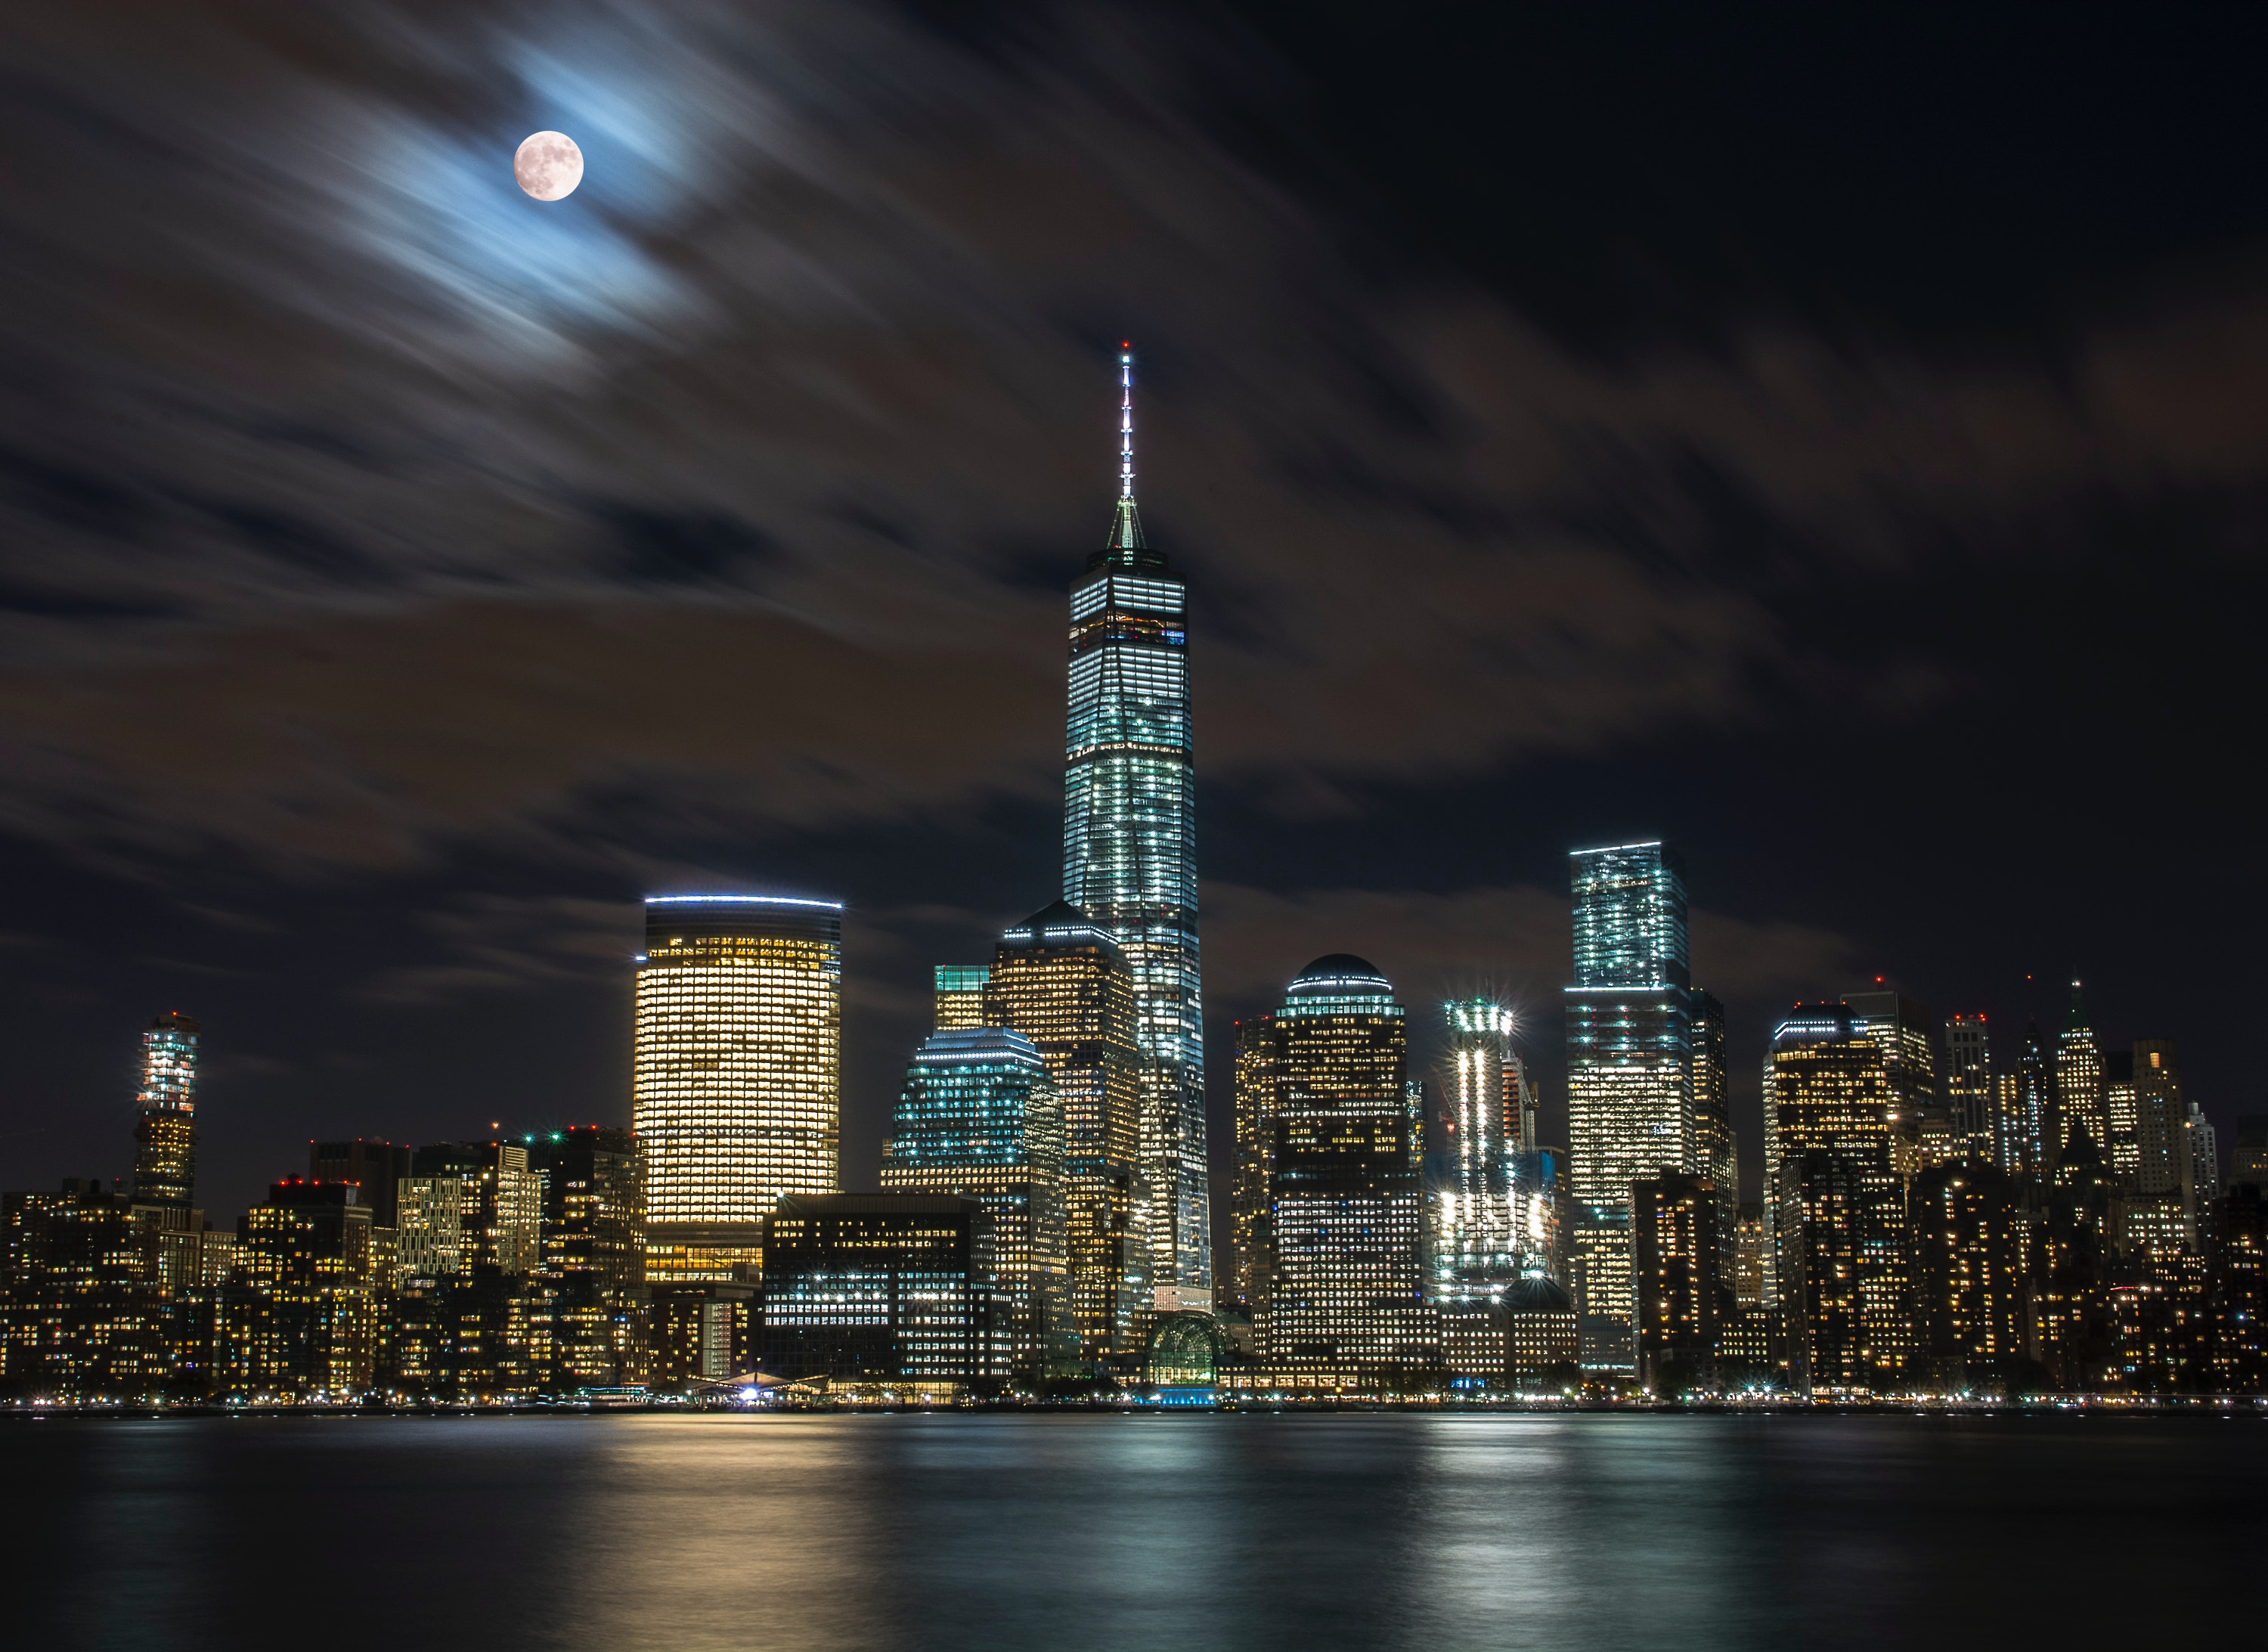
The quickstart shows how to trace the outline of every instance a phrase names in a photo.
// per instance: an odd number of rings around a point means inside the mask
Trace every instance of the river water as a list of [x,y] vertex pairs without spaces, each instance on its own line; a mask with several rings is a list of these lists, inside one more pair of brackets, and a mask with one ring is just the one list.
[[0,1426],[0,1643],[29,1648],[239,1648],[298,1641],[312,1652],[475,1648],[622,1649],[1490,1648],[1587,1648],[2157,1647],[2200,1634],[2252,1644],[2268,1559],[2268,1423],[2257,1417],[1778,1415],[1059,1415],[1056,1414],[14,1420]]

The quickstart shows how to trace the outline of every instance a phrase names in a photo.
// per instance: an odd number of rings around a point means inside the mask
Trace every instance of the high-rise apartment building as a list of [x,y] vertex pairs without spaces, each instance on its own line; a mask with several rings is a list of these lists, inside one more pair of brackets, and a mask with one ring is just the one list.
[[1765,1101],[1771,1121],[1772,1221],[1776,1280],[1797,1380],[1816,1392],[1876,1391],[1892,1384],[1904,1371],[1908,1337],[1905,1190],[1893,1154],[1892,1117],[1900,1104],[1881,1044],[1844,1003],[1799,1006],[1774,1031]]
[[2073,1134],[2083,1133],[2106,1158],[2110,1157],[2105,1102],[2105,1073],[2102,1047],[2088,1021],[2083,1004],[2080,981],[2074,979],[2071,985],[2071,1001],[2066,1023],[2058,1040],[2054,1062],[2055,1084],[2060,1118],[2060,1139],[2052,1144],[2051,1162]]
[[2014,1179],[1985,1157],[1973,1156],[1962,1162],[1933,1167],[1915,1180],[1910,1204],[1918,1375],[1933,1393],[1958,1393],[2007,1382],[2025,1353],[2026,1231],[2021,1191]]
[[[416,1149],[411,1157],[411,1174],[400,1185],[400,1202],[415,1212],[397,1236],[398,1253],[406,1264],[413,1248],[421,1259],[454,1250],[455,1268],[431,1271],[467,1273],[484,1267],[512,1277],[534,1272],[541,1268],[541,1187],[524,1144],[489,1141],[433,1144]],[[453,1207],[455,1228],[453,1243],[440,1225]],[[445,1186],[454,1181],[453,1194]]]
[[1433,1343],[1421,1287],[1422,1104],[1407,1079],[1407,1022],[1388,981],[1365,960],[1333,954],[1314,962],[1292,983],[1273,1017],[1275,1090],[1269,1252],[1271,1276],[1256,1328],[1262,1353],[1284,1381],[1304,1385],[1369,1385],[1393,1371],[1426,1363]]
[[634,1125],[643,1156],[651,1273],[659,1280],[729,1280],[758,1256],[761,1226],[782,1195],[832,1192],[839,1184],[841,966],[841,903],[777,896],[669,896],[646,901],[646,953],[638,972],[634,1050]]
[[1136,1040],[1142,1059],[1141,1174],[1150,1191],[1152,1291],[1160,1309],[1210,1308],[1212,1291],[1195,855],[1194,798],[1184,582],[1145,539],[1134,498],[1130,354],[1122,355],[1121,490],[1107,541],[1071,589],[1064,895],[1116,941],[1133,979]]
[[1723,1005],[1712,993],[1697,988],[1691,992],[1693,1071],[1692,1080],[1696,1170],[1711,1184],[1714,1203],[1713,1223],[1719,1246],[1717,1273],[1720,1281],[1729,1282],[1734,1278],[1740,1199],[1737,1141],[1731,1119]]
[[1992,1080],[1987,1018],[1982,1014],[1955,1014],[1945,1022],[1944,1039],[1947,1060],[1945,1090],[1951,1112],[1955,1139],[1963,1154],[1997,1159],[1997,1139],[1994,1124],[1997,1110]]
[[195,1162],[195,1111],[200,1030],[196,1021],[175,1011],[156,1018],[144,1034],[140,1084],[136,1097],[136,1158],[132,1199],[138,1206],[193,1206]]
[[1011,1029],[1029,1039],[1047,1066],[1063,1120],[1062,1215],[1067,1281],[1064,1306],[1082,1359],[1137,1352],[1150,1306],[1146,1189],[1138,1180],[1141,1056],[1135,1041],[1132,979],[1116,942],[1080,911],[1059,901],[1004,933],[986,975],[981,1013],[985,1024]]
[[524,1147],[541,1194],[541,1266],[544,1272],[565,1277],[587,1276],[604,1289],[628,1294],[644,1283],[644,1197],[637,1140],[631,1132],[611,1125],[572,1126],[528,1139]]
[[375,1353],[374,1272],[370,1215],[355,1184],[290,1179],[273,1185],[268,1201],[246,1212],[239,1235],[236,1279],[222,1292],[217,1328],[218,1391],[228,1398],[254,1401],[357,1400],[372,1386]]
[[1575,851],[1570,856],[1573,903],[1573,982],[1565,990],[1577,1304],[1583,1325],[1585,1365],[1628,1371],[1634,1361],[1630,1207],[1631,1185],[1664,1173],[1697,1170],[1693,1107],[1692,1008],[1690,993],[1686,894],[1681,862],[1665,844],[1647,842]]
[[1428,1294],[1438,1307],[1498,1298],[1521,1276],[1521,1230],[1514,1171],[1520,1152],[1524,1076],[1511,1042],[1513,1019],[1509,1008],[1484,997],[1444,1004],[1448,1039],[1442,1075],[1445,1150],[1439,1184],[1430,1190]]
[[0,1378],[18,1399],[122,1403],[162,1396],[176,1368],[163,1303],[152,1276],[150,1229],[136,1219],[129,1201],[91,1180],[64,1180],[57,1191],[11,1192],[0,1199]]
[[983,1027],[932,1033],[911,1059],[882,1157],[880,1182],[885,1193],[948,1195],[975,1199],[990,1213],[991,1274],[1011,1331],[1018,1368],[1036,1376],[1071,1354],[1063,1187],[1065,1154],[1064,1117],[1049,1066],[1031,1041],[1012,1028]]

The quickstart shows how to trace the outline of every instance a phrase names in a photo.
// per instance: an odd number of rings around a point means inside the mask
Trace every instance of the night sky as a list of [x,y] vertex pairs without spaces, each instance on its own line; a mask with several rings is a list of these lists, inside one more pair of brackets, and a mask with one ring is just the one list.
[[[1144,519],[1190,583],[1215,1162],[1226,1165],[1229,1029],[1321,952],[1361,953],[1395,978],[1429,1056],[1441,995],[1490,989],[1519,1003],[1554,1134],[1565,1128],[1557,993],[1567,970],[1566,849],[1659,834],[1687,856],[1696,979],[1727,1000],[1742,1154],[1756,1179],[1757,1073],[1775,1010],[1885,977],[1936,1008],[1987,1011],[2006,1050],[2032,1008],[2054,1029],[2074,973],[2107,1039],[2177,1038],[2191,1092],[2222,1126],[2262,1107],[2257,672],[2268,490],[2268,19],[2169,7],[1859,12],[1686,7],[615,5],[79,0],[0,21],[0,1187],[128,1170],[137,1032],[166,1008],[204,1022],[201,1200],[223,1227],[319,1134],[434,1139],[628,1118],[629,972],[642,891],[754,888],[846,899],[845,1184],[866,1187],[935,962],[984,960],[995,932],[1057,895],[1065,588],[1108,526],[1116,475],[1114,346],[1136,341]],[[578,138],[588,180],[549,206],[513,187],[512,150],[541,127]]]

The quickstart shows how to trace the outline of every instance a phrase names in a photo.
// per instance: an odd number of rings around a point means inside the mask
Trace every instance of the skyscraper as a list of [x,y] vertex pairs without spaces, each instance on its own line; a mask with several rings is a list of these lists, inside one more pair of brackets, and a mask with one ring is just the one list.
[[1577,1298],[1583,1327],[1585,1364],[1601,1368],[1631,1370],[1634,1358],[1630,1212],[1632,1184],[1667,1172],[1697,1170],[1692,1089],[1692,1029],[1684,881],[1679,858],[1662,843],[1648,842],[1572,852],[1574,982],[1565,991]]
[[1632,1223],[1638,1337],[1638,1375],[1653,1392],[1665,1396],[1712,1386],[1721,1309],[1719,1237],[1715,1230],[1717,1203],[1712,1184],[1702,1177],[1673,1173],[1634,1183]]
[[1998,1160],[1994,1121],[1997,1111],[1992,1085],[1987,1021],[1984,1014],[1956,1014],[1945,1023],[1946,1093],[1952,1110],[1955,1136],[1963,1154]]
[[948,1195],[976,1200],[990,1215],[991,1268],[1008,1317],[1018,1367],[1035,1375],[1068,1352],[1067,1271],[1063,1198],[1064,1120],[1047,1063],[1030,1040],[1012,1028],[983,1027],[938,1031],[925,1039],[909,1064],[882,1160],[880,1183],[886,1193]]
[[2061,1141],[2060,1117],[2051,1065],[2036,1020],[2029,1020],[2014,1072],[2001,1076],[2000,1125],[2006,1137],[2000,1156],[2002,1164],[2012,1172],[2023,1171],[2044,1177],[2051,1169]]
[[656,1279],[727,1280],[760,1249],[760,1226],[783,1194],[833,1192],[839,1183],[841,903],[772,896],[668,896],[646,901],[646,953],[638,974],[634,1055],[634,1125],[643,1155],[651,1272]]
[[1130,353],[1123,354],[1120,492],[1108,536],[1071,588],[1063,896],[1091,917],[1117,943],[1133,979],[1136,1043],[1142,1058],[1141,1172],[1151,1191],[1153,1287],[1160,1308],[1211,1307],[1211,1280],[1194,833],[1194,798],[1186,631],[1187,586],[1145,538],[1134,498]]
[[195,1162],[195,1104],[200,1027],[190,1018],[177,1012],[158,1016],[144,1034],[141,1081],[137,1095],[136,1147],[133,1199],[136,1205],[186,1208],[193,1206]]
[[2183,1156],[2186,1104],[2181,1084],[2177,1050],[2171,1039],[2137,1039],[2132,1051],[2136,1118],[2136,1185],[2141,1195],[2182,1199],[2188,1184]]
[[2007,1380],[2024,1352],[2025,1231],[2020,1192],[2014,1179],[1982,1155],[1927,1169],[1913,1184],[1911,1211],[1918,1358],[1933,1392],[1962,1392]]
[[1498,1298],[1520,1276],[1521,1231],[1513,1169],[1521,1147],[1523,1076],[1511,1042],[1511,1010],[1484,997],[1445,1003],[1448,1044],[1443,1075],[1447,1150],[1440,1184],[1431,1188],[1429,1295],[1437,1306]]
[[1765,1103],[1772,1125],[1771,1204],[1777,1280],[1798,1382],[1824,1393],[1880,1390],[1902,1372],[1908,1341],[1905,1194],[1893,1156],[1890,1118],[1899,1104],[1881,1044],[1844,1003],[1799,1006],[1774,1031]]
[[1927,1007],[1897,992],[1887,991],[1849,994],[1844,1000],[1867,1036],[1873,1037],[1883,1052],[1885,1067],[1895,1101],[1890,1119],[1894,1160],[1901,1176],[1910,1180],[1919,1168],[1921,1128],[1925,1113],[1939,1105],[1933,1030]]
[[2087,1017],[2081,993],[2081,983],[2074,978],[2071,985],[2071,1003],[2066,1026],[2058,1038],[2055,1058],[2055,1083],[2060,1114],[2059,1139],[2051,1144],[2051,1162],[2073,1135],[2082,1132],[2107,1159],[2110,1156],[2108,1124],[2105,1110],[2105,1077],[2102,1049]]
[[1138,1181],[1140,1056],[1135,1044],[1131,979],[1117,946],[1079,910],[1058,902],[1004,933],[986,977],[981,1014],[985,1024],[1012,1029],[1029,1039],[1047,1065],[1063,1117],[1064,1156],[1062,1191],[1071,1326],[1083,1358],[1137,1351],[1148,1309],[1146,1202]]
[[1316,959],[1292,983],[1273,1018],[1276,1113],[1270,1195],[1270,1282],[1256,1328],[1262,1351],[1283,1380],[1293,1383],[1367,1384],[1430,1358],[1432,1339],[1420,1285],[1421,1110],[1407,1080],[1407,1023],[1389,983],[1369,962],[1346,954]]
[[1257,1319],[1266,1298],[1271,1267],[1270,1201],[1272,1195],[1278,1096],[1276,1031],[1272,1014],[1238,1020],[1234,1028],[1233,1097],[1237,1159],[1232,1212],[1231,1302]]
[[1710,992],[1697,988],[1691,992],[1695,1153],[1697,1170],[1712,1186],[1713,1227],[1719,1248],[1716,1264],[1718,1280],[1728,1285],[1735,1275],[1740,1197],[1737,1141],[1730,1117],[1729,1084],[1726,1061],[1725,1019],[1722,1004]]

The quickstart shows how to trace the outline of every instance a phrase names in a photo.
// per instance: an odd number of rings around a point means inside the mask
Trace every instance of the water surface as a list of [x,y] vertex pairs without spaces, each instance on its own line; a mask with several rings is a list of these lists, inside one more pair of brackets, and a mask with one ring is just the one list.
[[318,1652],[469,1648],[1668,1648],[2155,1645],[2195,1634],[2256,1637],[2268,1421],[2216,1418],[1570,1415],[904,1415],[75,1420],[0,1426],[0,1538],[8,1644],[60,1648],[246,1648],[299,1637]]

